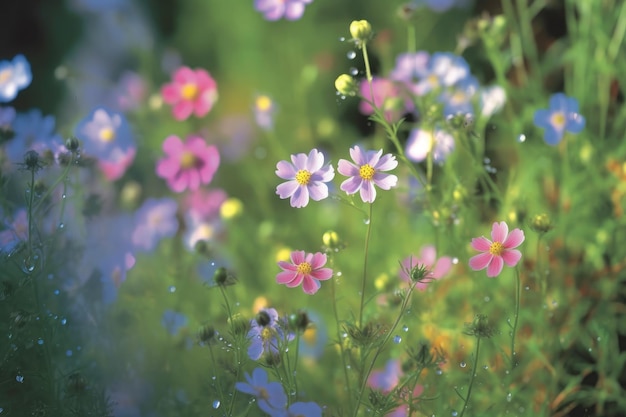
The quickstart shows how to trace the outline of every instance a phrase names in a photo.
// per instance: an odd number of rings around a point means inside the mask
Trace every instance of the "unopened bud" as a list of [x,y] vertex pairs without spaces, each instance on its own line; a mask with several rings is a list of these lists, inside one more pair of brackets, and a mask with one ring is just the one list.
[[372,32],[371,24],[366,20],[360,20],[358,21],[353,21],[350,25],[350,33],[354,41],[359,45],[366,42],[371,38]]
[[75,136],[74,138],[73,136],[65,140],[65,147],[71,152],[75,152],[79,149],[79,145],[80,145],[79,141]]
[[355,96],[358,91],[358,84],[356,80],[351,75],[345,74],[341,74],[343,75],[338,76],[335,82],[335,87],[338,92],[343,95],[348,96]]
[[550,217],[546,213],[542,213],[534,216],[531,221],[531,229],[538,233],[545,233],[552,230],[553,226]]

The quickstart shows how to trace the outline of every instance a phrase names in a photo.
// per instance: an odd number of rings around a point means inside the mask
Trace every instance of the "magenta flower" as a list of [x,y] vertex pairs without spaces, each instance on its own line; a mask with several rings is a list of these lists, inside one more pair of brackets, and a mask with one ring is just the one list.
[[276,175],[288,181],[277,186],[276,192],[282,200],[290,197],[290,203],[292,207],[298,208],[305,207],[309,201],[309,197],[316,201],[324,199],[328,197],[328,188],[325,183],[331,181],[334,177],[334,169],[330,164],[324,165],[324,155],[316,149],[312,149],[308,155],[301,153],[291,156],[292,165],[286,161],[281,161],[277,163]]
[[390,154],[382,155],[382,149],[378,151],[363,151],[358,145],[350,149],[350,154],[355,164],[343,159],[339,160],[338,165],[338,172],[350,178],[342,182],[339,188],[349,194],[353,194],[359,191],[363,202],[373,203],[376,197],[376,191],[374,184],[384,190],[388,190],[392,187],[396,186],[398,178],[394,175],[390,174],[386,174],[382,171],[388,171],[394,169],[398,164],[394,156]]
[[288,287],[296,287],[302,283],[304,292],[311,295],[316,293],[321,285],[319,280],[327,280],[331,278],[333,274],[332,268],[323,268],[327,261],[326,255],[319,252],[306,254],[304,251],[293,251],[291,254],[291,263],[279,260],[278,265],[283,271],[278,274],[276,279],[279,284],[284,284]]
[[274,21],[283,17],[288,20],[297,20],[301,18],[304,12],[305,5],[310,3],[314,0],[255,0],[254,5],[255,9],[260,12],[263,13],[266,20]]
[[203,184],[209,184],[218,168],[220,161],[220,156],[217,148],[213,145],[207,145],[203,138],[196,136],[189,136],[184,144],[178,136],[172,135],[163,142],[163,147],[166,157],[159,161],[156,168],[156,172],[158,176],[166,179],[170,188],[176,192],[181,192],[187,189],[196,190]]
[[371,89],[368,80],[363,80],[359,85],[360,94],[363,98],[359,105],[360,112],[365,115],[370,115],[374,113],[374,109],[371,103],[373,102],[376,107],[384,112],[385,119],[390,122],[398,121],[405,113],[414,111],[414,104],[403,92],[397,82],[389,79],[377,77],[373,77]]
[[524,241],[525,237],[523,231],[516,228],[509,233],[507,224],[503,222],[498,223],[494,221],[491,234],[492,241],[482,236],[478,238],[473,238],[471,244],[472,248],[485,253],[474,256],[469,260],[469,266],[474,270],[481,270],[487,268],[487,277],[497,277],[501,272],[505,263],[511,267],[515,266],[520,260],[522,255],[519,250],[514,249]]
[[173,106],[173,114],[175,119],[180,121],[185,120],[193,113],[198,117],[203,117],[211,110],[218,97],[217,86],[215,81],[207,71],[203,69],[197,69],[193,70],[188,67],[183,66],[174,72],[173,78],[172,82],[163,86],[161,91],[164,102]]
[[425,268],[427,272],[425,276],[420,280],[416,282],[415,286],[419,291],[424,291],[430,281],[439,279],[448,274],[452,266],[452,261],[450,257],[445,256],[437,259],[436,254],[436,248],[432,245],[427,245],[422,248],[419,258],[412,255],[405,259],[401,264],[402,266],[399,273],[401,280],[408,282],[412,282],[410,275],[411,271],[416,268]]

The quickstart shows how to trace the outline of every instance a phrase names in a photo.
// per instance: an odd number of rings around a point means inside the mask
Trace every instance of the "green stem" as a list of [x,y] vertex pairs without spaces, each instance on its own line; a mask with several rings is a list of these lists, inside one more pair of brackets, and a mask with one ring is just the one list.
[[415,28],[411,22],[407,27],[407,52],[410,53],[415,53],[416,51],[416,43],[415,39],[416,37],[415,32]]
[[372,224],[372,211],[373,203],[369,203],[369,213],[365,243],[364,254],[363,271],[361,291],[360,305],[359,314],[359,327],[362,327],[363,323],[363,314],[365,295],[367,272],[367,265],[369,245],[370,238],[371,234]]
[[[222,388],[221,380],[220,376],[220,372],[216,372],[215,375],[220,398],[222,401],[225,399],[224,394]],[[213,369],[217,370],[220,369],[217,365],[212,347],[209,341],[208,346],[210,355],[212,364],[213,364]]]
[[[348,409],[352,409],[351,398],[351,394],[350,381],[347,368],[346,357],[343,343],[343,339],[341,335],[341,331],[339,317],[337,308],[336,289],[335,279],[333,277],[332,281],[331,288],[333,303],[333,310],[335,321],[337,325],[336,329],[337,335],[337,339],[339,346],[341,357],[346,387],[348,394]],[[331,268],[333,265],[333,258],[330,258],[331,264]]]
[[465,397],[463,407],[459,417],[463,417],[467,408],[471,394],[472,389],[475,378],[478,361],[480,346],[481,337],[477,337],[476,349],[475,352],[473,366],[471,370],[470,380],[468,388],[467,396]]
[[[231,329],[231,336],[235,337],[236,332],[231,309],[224,287],[220,285],[218,287],[224,299],[229,322]],[[236,342],[234,352],[235,350],[235,355],[236,371],[235,380],[238,381],[240,376],[241,367],[240,352],[240,346]],[[229,406],[229,411],[228,415],[232,415],[234,405],[238,390],[234,390],[232,394],[231,399]]]
[[514,323],[512,327],[511,344],[511,369],[516,368],[517,364],[515,361],[515,344],[516,332],[518,323],[521,293],[521,283],[518,268],[515,268],[516,274],[516,287],[515,304],[515,308]]

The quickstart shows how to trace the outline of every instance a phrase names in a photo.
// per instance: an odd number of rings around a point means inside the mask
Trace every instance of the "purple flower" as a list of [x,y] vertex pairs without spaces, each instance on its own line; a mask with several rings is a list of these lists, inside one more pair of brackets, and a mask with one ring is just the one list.
[[162,199],[147,199],[135,214],[135,228],[132,234],[132,243],[136,249],[149,252],[155,249],[162,238],[171,237],[175,234],[178,229],[178,222],[176,217],[177,203],[174,199],[164,198]]
[[255,9],[260,12],[263,13],[266,20],[274,21],[284,17],[286,20],[297,20],[301,18],[304,12],[305,6],[307,4],[312,3],[313,0],[255,0],[254,5]]
[[251,320],[251,328],[246,337],[252,341],[248,349],[248,354],[251,359],[256,360],[260,359],[264,353],[274,355],[279,353],[279,344],[285,344],[295,337],[291,334],[285,335],[282,326],[283,324],[279,318],[277,311],[273,308],[265,308],[258,313],[255,319]]
[[0,107],[0,130],[7,130],[11,128],[12,124],[16,117],[16,110],[12,107],[8,106],[6,107]]
[[246,371],[245,376],[247,383],[241,382],[236,382],[235,387],[238,391],[255,396],[260,409],[273,416],[285,408],[287,404],[287,398],[282,385],[278,382],[269,382],[267,372],[262,368],[256,368],[253,372],[251,377]]
[[454,7],[465,7],[469,4],[470,0],[412,0],[413,7],[425,6],[429,8],[435,12],[444,12]]
[[12,126],[14,136],[6,145],[5,151],[9,159],[15,162],[21,161],[25,152],[29,150],[34,150],[40,153],[40,154],[47,150],[51,150],[55,151],[62,145],[61,136],[55,133],[55,118],[50,115],[44,117],[39,109],[33,109],[26,113],[21,113],[16,116]]
[[440,96],[438,100],[444,104],[443,115],[445,116],[459,114],[459,113],[466,114],[474,114],[474,109],[472,100],[479,88],[479,84],[475,77],[471,76],[467,76],[451,88],[445,91]]
[[537,110],[534,115],[534,123],[537,127],[545,129],[544,140],[549,145],[556,145],[561,141],[565,131],[576,134],[581,132],[585,125],[585,118],[578,113],[579,108],[577,100],[562,93],[556,93],[551,96],[550,101],[550,108]]
[[75,134],[82,142],[83,149],[87,154],[98,158],[99,167],[107,179],[115,180],[121,177],[132,163],[136,152],[136,147],[130,126],[123,114],[100,107],[93,110],[86,118],[79,122],[75,130]]
[[427,158],[428,153],[432,152],[434,161],[439,163],[444,161],[449,153],[453,151],[455,146],[454,137],[442,129],[434,128],[434,131],[418,128],[410,131],[406,147],[406,155],[409,160],[416,162],[420,162]]
[[290,203],[292,207],[300,208],[306,206],[309,201],[309,197],[316,201],[324,199],[328,197],[328,188],[325,183],[331,181],[334,177],[334,169],[330,164],[324,165],[324,155],[316,149],[312,149],[308,156],[303,153],[296,154],[291,156],[292,165],[286,161],[281,161],[277,163],[276,175],[288,181],[277,186],[276,191],[281,199],[290,198]]
[[363,151],[358,145],[350,149],[350,154],[355,164],[341,158],[338,164],[338,172],[345,176],[351,177],[340,184],[340,189],[344,191],[348,194],[353,194],[359,191],[362,201],[368,203],[373,203],[376,197],[376,192],[375,185],[384,190],[388,190],[396,186],[398,178],[395,175],[383,173],[397,167],[398,163],[393,155],[389,154],[382,155],[382,149],[378,151]]
[[28,239],[28,218],[26,208],[20,208],[15,213],[13,220],[9,221],[7,218],[4,222],[5,229],[0,232],[0,253],[9,253],[13,251],[20,242],[26,242]]
[[400,378],[403,374],[400,361],[396,359],[392,359],[387,362],[384,370],[378,370],[372,371],[368,379],[367,384],[369,387],[380,390],[384,393],[388,393],[397,386]]
[[451,53],[443,53],[439,52],[432,55],[427,68],[423,75],[422,79],[418,82],[415,89],[418,95],[423,95],[431,91],[446,87],[450,87],[464,79],[470,75],[469,66],[464,58]]
[[0,102],[4,103],[12,101],[17,95],[18,91],[23,89],[29,86],[32,80],[32,75],[30,65],[23,55],[18,55],[13,58],[12,62],[6,61],[0,61]]

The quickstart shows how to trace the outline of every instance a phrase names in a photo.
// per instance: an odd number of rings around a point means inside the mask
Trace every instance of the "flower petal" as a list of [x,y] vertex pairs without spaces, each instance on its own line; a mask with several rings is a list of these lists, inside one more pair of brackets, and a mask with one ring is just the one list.
[[380,172],[376,172],[374,175],[372,180],[374,184],[384,190],[388,190],[391,188],[396,186],[398,180],[397,176],[391,174],[387,174]]
[[500,242],[500,243],[504,242],[507,237],[508,233],[508,225],[503,221],[499,223],[495,222],[493,223],[491,235],[493,242]]
[[398,163],[394,155],[390,154],[384,154],[386,155],[382,156],[374,168],[378,171],[388,171],[393,169],[397,167]]
[[275,172],[277,176],[283,179],[290,180],[295,178],[296,171],[293,165],[288,162],[283,160],[278,162],[276,166],[276,172]]
[[315,182],[309,184],[307,188],[311,198],[315,201],[319,201],[328,197],[328,189],[327,185],[321,182]]
[[[276,282],[280,284],[288,284],[292,283],[297,279],[299,274],[298,274],[294,271],[284,271],[279,273],[278,273],[276,277]],[[300,282],[297,282],[296,285],[299,285]]]
[[473,249],[478,251],[485,252],[489,251],[492,242],[483,236],[480,237],[472,239],[471,246]]
[[359,174],[359,167],[358,167],[352,163],[344,159],[340,159],[338,163],[337,169],[340,174],[346,176],[351,177],[358,176]]
[[518,250],[512,249],[514,250],[504,250],[501,255],[504,261],[508,266],[513,267],[518,263],[522,256],[521,252]]
[[357,192],[361,187],[363,182],[364,182],[360,177],[356,176],[354,177],[349,178],[341,183],[340,188],[341,190],[346,192],[348,194],[353,194]]
[[309,192],[307,186],[299,186],[291,197],[290,202],[291,206],[295,208],[300,208],[304,207],[308,205],[309,199]]
[[443,277],[448,274],[448,273],[452,267],[452,259],[449,257],[442,257],[437,261],[432,273],[432,277],[435,279],[439,279]]
[[302,285],[303,291],[308,294],[311,295],[315,294],[319,289],[322,285],[320,283],[309,276],[305,276]]
[[476,271],[481,270],[489,266],[491,262],[494,257],[493,255],[487,252],[488,253],[484,253],[477,255],[473,256],[469,261],[469,267]]
[[330,279],[333,275],[333,270],[330,268],[320,268],[312,271],[311,274],[312,277],[318,280],[326,280]]
[[523,230],[517,229],[512,230],[507,237],[503,243],[503,247],[506,249],[510,249],[514,248],[518,246],[525,241],[525,236]]
[[376,195],[376,190],[372,181],[362,181],[362,183],[360,191],[360,196],[363,202],[368,203],[372,203],[375,201]]
[[490,277],[496,277],[500,274],[502,270],[504,265],[503,258],[500,256],[493,256],[493,258],[487,269],[487,276]]
[[298,265],[303,262],[305,261],[305,252],[303,251],[293,251],[291,254],[291,260],[294,265]]
[[351,157],[355,163],[356,165],[360,166],[368,163],[367,157],[365,152],[358,146],[354,146],[352,149],[351,147],[349,152]]
[[326,264],[327,260],[327,256],[324,254],[320,252],[316,252],[315,254],[312,254],[311,261],[310,260],[311,268],[314,270],[318,269],[322,267]]
[[284,183],[279,184],[276,189],[276,194],[280,196],[281,199],[289,198],[294,194],[300,185],[297,181],[293,180],[292,181],[288,181]]

